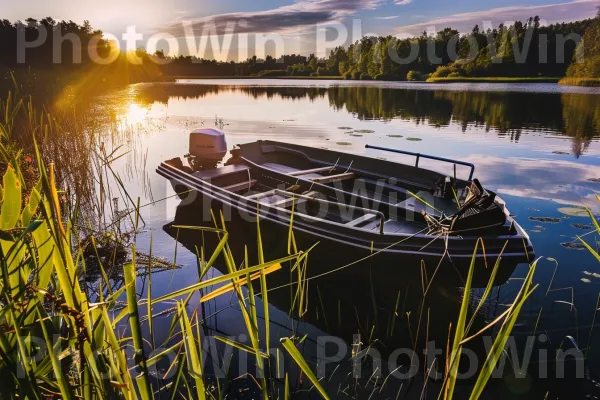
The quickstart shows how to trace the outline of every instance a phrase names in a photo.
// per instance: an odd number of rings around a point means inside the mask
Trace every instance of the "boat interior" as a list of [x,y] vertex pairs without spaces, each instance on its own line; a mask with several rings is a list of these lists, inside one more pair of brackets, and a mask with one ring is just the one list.
[[[499,205],[493,201],[477,212],[463,209],[473,191],[473,183],[455,178],[456,168],[448,167],[455,176],[448,176],[426,169],[360,156],[273,142],[257,141],[232,150],[232,156],[224,166],[196,171],[184,166],[179,159],[168,161],[173,167],[183,169],[200,179],[240,196],[248,201],[254,201],[271,208],[282,209],[323,219],[350,228],[377,232],[381,234],[431,234],[439,227],[437,222],[461,214],[485,214],[485,210]],[[470,223],[475,228],[481,226],[505,234],[515,233],[503,210],[500,214],[494,212],[490,221]],[[488,193],[479,184],[480,192]]]

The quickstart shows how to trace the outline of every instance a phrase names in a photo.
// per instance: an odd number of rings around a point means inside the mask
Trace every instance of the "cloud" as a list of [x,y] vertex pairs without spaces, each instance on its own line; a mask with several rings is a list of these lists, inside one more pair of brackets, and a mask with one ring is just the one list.
[[464,160],[477,165],[477,176],[485,186],[499,193],[526,198],[534,198],[548,200],[567,205],[586,205],[598,210],[600,209],[594,195],[597,191],[597,184],[588,180],[592,178],[598,178],[598,172],[586,165],[564,160],[502,157],[481,155],[470,155]]
[[554,4],[527,6],[517,6],[503,7],[480,11],[456,14],[438,18],[425,22],[400,27],[396,28],[396,33],[400,36],[410,36],[417,35],[431,27],[440,30],[449,26],[462,32],[470,31],[477,24],[482,27],[487,20],[495,27],[501,23],[505,23],[520,20],[524,20],[532,16],[538,15],[544,21],[548,23],[563,22],[579,20],[594,17],[598,4],[598,0],[576,0],[574,1]]
[[389,16],[375,17],[375,19],[384,20],[388,20],[395,19],[399,17],[398,15],[393,15],[395,16]]
[[[313,25],[320,23],[338,22],[345,16],[353,14],[360,10],[374,10],[385,0],[303,0],[287,6],[282,6],[274,9],[256,12],[237,12],[221,14],[198,18],[181,18],[191,22],[195,34],[202,34],[205,23],[215,23],[217,34],[221,35],[226,32],[227,25],[235,22],[235,33],[281,33],[292,32],[298,28]],[[180,22],[172,24],[165,30],[170,33],[180,37],[183,36],[183,28]]]
[[406,5],[412,3],[412,0],[399,0],[401,1],[397,1],[396,0],[395,5],[403,6],[401,5]]

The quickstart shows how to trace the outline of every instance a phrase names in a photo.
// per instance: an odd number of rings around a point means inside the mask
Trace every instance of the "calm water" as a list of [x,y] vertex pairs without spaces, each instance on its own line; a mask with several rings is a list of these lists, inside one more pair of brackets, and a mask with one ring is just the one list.
[[[367,143],[464,160],[476,164],[475,176],[487,187],[501,194],[518,221],[531,237],[540,261],[535,280],[540,285],[526,306],[514,331],[518,335],[529,334],[534,328],[540,307],[544,307],[537,333],[544,332],[556,346],[570,334],[581,348],[585,348],[600,286],[600,264],[576,242],[576,237],[592,230],[589,218],[580,216],[580,207],[586,205],[600,212],[594,196],[600,189],[600,89],[564,88],[553,84],[450,84],[446,85],[342,82],[338,81],[217,80],[213,81],[182,81],[175,84],[139,85],[106,97],[100,106],[108,107],[119,122],[121,134],[105,140],[110,146],[125,145],[121,152],[129,151],[120,162],[120,171],[133,198],[140,196],[143,203],[156,202],[142,209],[146,226],[138,240],[141,251],[153,240],[153,253],[172,260],[175,254],[181,270],[154,275],[153,295],[157,296],[194,283],[198,280],[196,256],[193,252],[194,238],[177,241],[162,227],[174,219],[178,203],[178,198],[162,199],[173,195],[171,187],[153,171],[162,160],[187,154],[189,131],[199,126],[223,128],[229,146],[259,139],[272,139],[402,161],[412,162],[403,156],[364,149]],[[398,289],[413,291],[410,295],[403,292],[403,312],[418,312],[410,303],[411,294],[419,292],[421,283],[352,282],[340,275],[338,285],[324,281],[319,288],[329,299],[310,298],[305,322],[297,323],[289,319],[285,305],[290,292],[272,296],[273,344],[282,336],[310,334],[305,349],[307,355],[314,351],[314,337],[327,331],[350,341],[361,325],[367,331],[377,318],[377,310],[383,310],[379,318],[387,321],[394,302],[372,305],[372,292],[385,299],[396,299]],[[235,336],[245,330],[235,299],[225,296],[207,304],[200,311],[215,332]],[[494,292],[494,300],[482,314],[483,324],[512,301],[527,267],[522,265],[515,271],[513,280]],[[460,290],[441,289],[431,295],[434,318],[446,331],[450,317],[442,303],[451,308],[460,302]],[[594,246],[598,238],[588,234],[587,241]],[[552,290],[544,297],[554,274]],[[344,297],[346,287],[353,295]],[[210,276],[221,273],[215,269]]]

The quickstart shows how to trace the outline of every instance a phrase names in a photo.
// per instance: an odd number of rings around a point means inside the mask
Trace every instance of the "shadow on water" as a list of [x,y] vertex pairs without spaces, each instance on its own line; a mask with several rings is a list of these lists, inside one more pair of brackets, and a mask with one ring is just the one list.
[[[380,354],[383,360],[388,360],[389,356],[398,357],[398,349],[414,350],[420,362],[412,361],[420,366],[420,377],[424,376],[427,363],[426,343],[445,352],[451,320],[456,322],[460,309],[462,289],[432,282],[424,298],[424,282],[419,274],[399,274],[389,269],[410,271],[409,265],[402,265],[402,259],[396,266],[378,265],[375,261],[365,260],[342,270],[311,280],[309,276],[306,288],[302,318],[298,318],[298,278],[286,264],[281,270],[268,275],[269,304],[294,318],[287,322],[293,326],[295,320],[307,323],[331,336],[342,339],[346,344],[351,345],[360,341],[364,347],[371,347]],[[199,231],[176,227],[181,226],[209,226],[202,218],[196,203],[178,206],[174,221],[164,226],[163,230],[195,255],[200,248],[211,249],[217,245],[217,239]],[[258,258],[253,250],[256,240],[256,226],[252,223],[226,222],[229,235],[229,243],[236,260],[243,260],[246,244],[250,263]],[[286,254],[287,234],[260,225],[266,260],[278,259]],[[314,272],[326,267],[323,263],[334,263],[343,256],[332,249],[317,254],[309,253],[308,268]],[[489,301],[478,313],[473,326],[474,331],[482,329],[493,313],[494,301]],[[486,357],[483,342],[476,340],[467,345],[482,360]],[[407,367],[412,364],[407,354],[403,351],[398,360]],[[223,260],[218,260],[215,266],[221,273],[228,273]],[[255,293],[260,293],[260,282],[256,279],[253,286]],[[461,365],[466,371],[469,367],[469,360],[465,359]],[[440,366],[444,365],[444,360],[437,360]],[[418,267],[411,270],[418,271]]]

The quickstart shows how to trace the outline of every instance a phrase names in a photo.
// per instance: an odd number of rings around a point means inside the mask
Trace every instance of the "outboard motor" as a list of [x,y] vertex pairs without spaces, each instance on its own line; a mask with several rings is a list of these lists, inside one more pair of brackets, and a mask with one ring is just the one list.
[[194,171],[216,168],[218,163],[222,160],[227,152],[227,146],[224,133],[218,129],[208,128],[203,128],[192,131],[189,136],[189,152],[186,156],[190,165]]

